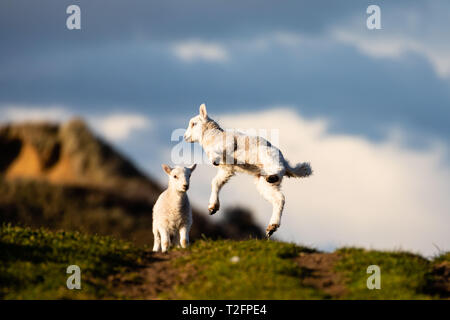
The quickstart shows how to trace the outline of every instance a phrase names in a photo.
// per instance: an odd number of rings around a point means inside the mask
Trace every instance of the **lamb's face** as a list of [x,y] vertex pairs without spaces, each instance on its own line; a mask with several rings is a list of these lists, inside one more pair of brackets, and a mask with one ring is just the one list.
[[169,187],[174,189],[179,192],[186,192],[189,188],[190,179],[192,171],[195,169],[196,165],[189,167],[182,167],[178,166],[173,169],[166,165],[163,165],[163,168],[169,176]]
[[184,138],[186,142],[194,143],[195,142],[200,142],[202,135],[202,128],[205,121],[205,120],[200,117],[202,116],[197,116],[190,119],[188,127],[184,135]]
[[185,132],[184,137],[185,141],[193,143],[194,142],[200,142],[201,140],[202,135],[203,125],[208,119],[206,108],[205,104],[202,104],[199,109],[199,115],[190,119],[188,127]]

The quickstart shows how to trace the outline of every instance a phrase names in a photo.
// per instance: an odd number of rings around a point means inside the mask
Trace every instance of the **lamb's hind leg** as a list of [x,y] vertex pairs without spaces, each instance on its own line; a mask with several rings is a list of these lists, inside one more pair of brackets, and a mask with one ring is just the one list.
[[265,177],[259,176],[261,177],[256,178],[256,182],[257,188],[260,194],[268,201],[272,203],[273,209],[272,215],[268,226],[266,230],[266,235],[268,238],[278,229],[280,225],[282,212],[284,207],[285,200],[284,196],[280,190],[280,186],[272,184],[266,181]]
[[180,246],[180,234],[177,232],[176,231],[173,237],[173,241],[170,242],[173,243],[178,249]]
[[211,215],[218,211],[220,207],[219,197],[219,193],[224,184],[231,178],[234,174],[233,170],[227,168],[222,166],[220,166],[218,172],[214,178],[213,179],[211,184],[212,190],[209,202],[208,208],[210,215]]

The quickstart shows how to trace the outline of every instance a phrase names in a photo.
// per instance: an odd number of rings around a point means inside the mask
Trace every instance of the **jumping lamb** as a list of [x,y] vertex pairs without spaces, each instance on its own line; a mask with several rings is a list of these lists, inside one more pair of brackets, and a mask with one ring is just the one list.
[[300,178],[309,176],[313,173],[309,163],[302,163],[292,166],[285,160],[280,150],[261,137],[248,135],[235,131],[226,131],[208,116],[205,104],[201,104],[199,114],[191,119],[184,135],[185,140],[192,143],[197,142],[201,145],[212,164],[218,167],[218,172],[212,181],[212,190],[208,207],[210,214],[217,212],[220,206],[219,197],[219,191],[230,178],[237,172],[244,172],[254,176],[257,189],[264,198],[272,204],[273,212],[265,234],[268,238],[280,227],[281,217],[285,201],[285,198],[280,189],[281,182],[284,176]]
[[190,176],[196,167],[196,163],[190,167],[178,167],[172,168],[167,165],[163,164],[162,167],[169,177],[168,187],[158,198],[153,208],[153,227],[154,241],[153,252],[159,252],[157,251],[167,252],[171,244],[171,238],[183,248],[187,247],[189,243],[189,234],[192,223],[192,212],[189,200],[186,193],[189,188]]

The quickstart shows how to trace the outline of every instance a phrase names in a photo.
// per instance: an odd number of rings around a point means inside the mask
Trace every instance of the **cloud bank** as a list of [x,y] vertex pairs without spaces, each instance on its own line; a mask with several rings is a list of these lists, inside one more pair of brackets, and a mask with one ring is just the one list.
[[[121,112],[114,112],[101,115],[95,114],[90,114],[86,113],[81,115],[89,124],[92,129],[111,142],[123,142],[130,138],[134,132],[148,130],[152,124],[149,118],[140,114]],[[61,122],[66,121],[75,116],[80,116],[80,114],[76,114],[66,107],[60,106],[50,106],[46,107],[36,106],[31,106],[13,105],[0,107],[0,122],[4,123],[9,122]]]
[[197,60],[201,60],[215,62],[223,62],[228,60],[228,53],[225,48],[221,45],[216,43],[210,43],[204,42],[197,40],[190,40],[173,44],[173,50],[174,54],[179,58],[184,61],[191,62]]

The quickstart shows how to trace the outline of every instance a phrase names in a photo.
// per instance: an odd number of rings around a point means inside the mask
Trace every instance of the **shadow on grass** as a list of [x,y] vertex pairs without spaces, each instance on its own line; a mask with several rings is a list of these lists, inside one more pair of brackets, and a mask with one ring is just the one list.
[[0,259],[2,262],[2,264],[12,263],[18,261],[28,261],[32,263],[41,263],[46,261],[53,250],[48,246],[21,245],[21,244],[8,243],[0,242]]

